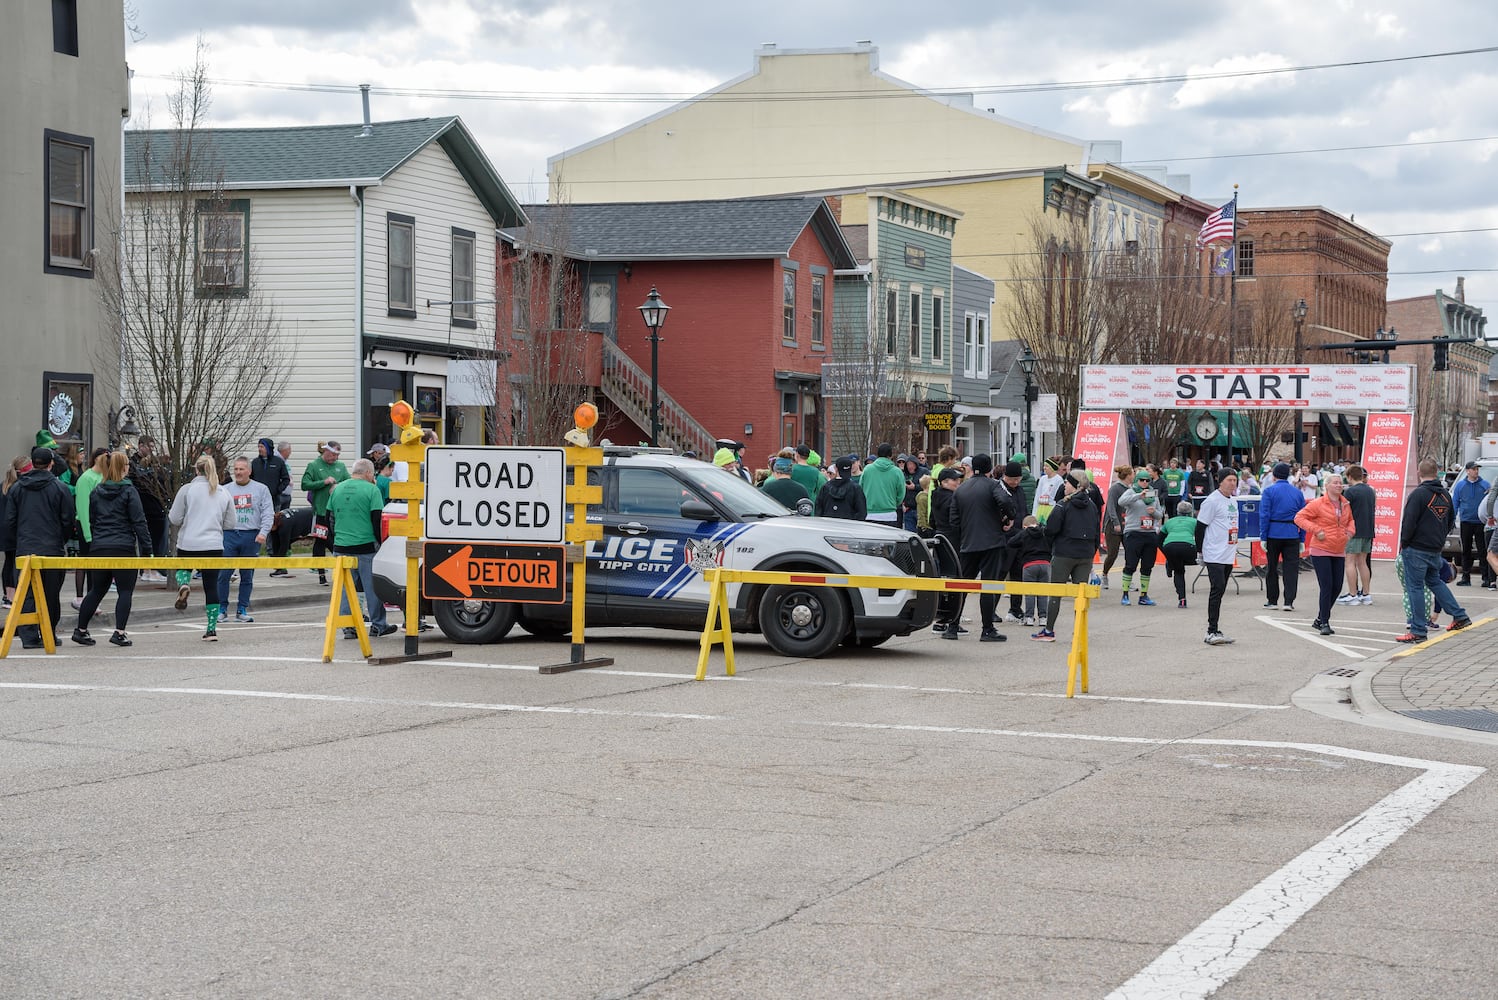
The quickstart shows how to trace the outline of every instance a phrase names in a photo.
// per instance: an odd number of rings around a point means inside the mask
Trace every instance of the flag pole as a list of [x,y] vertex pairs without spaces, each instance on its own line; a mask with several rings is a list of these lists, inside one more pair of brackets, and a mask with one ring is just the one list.
[[[1232,231],[1229,250],[1230,272],[1230,309],[1228,335],[1229,343],[1229,366],[1236,365],[1236,285],[1238,273],[1238,261],[1236,251],[1236,238],[1238,207],[1238,184],[1235,183],[1233,196]],[[1226,464],[1229,469],[1233,469],[1233,409],[1225,406],[1227,427],[1227,449]]]

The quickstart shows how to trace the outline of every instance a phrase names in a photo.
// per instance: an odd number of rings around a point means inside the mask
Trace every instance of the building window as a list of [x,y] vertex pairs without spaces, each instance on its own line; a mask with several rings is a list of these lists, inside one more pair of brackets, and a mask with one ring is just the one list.
[[389,315],[415,319],[414,278],[414,218],[387,212],[387,238],[388,311]]
[[49,131],[45,132],[47,162],[46,183],[47,213],[45,270],[50,273],[92,274],[92,260],[87,257],[92,249],[92,164],[93,142],[89,139]]
[[986,378],[989,373],[988,317],[980,314],[977,318],[976,330],[977,334],[975,361],[976,365],[975,377]]
[[1254,242],[1250,240],[1240,240],[1237,245],[1238,250],[1237,257],[1237,274],[1242,277],[1252,277],[1254,273]]
[[892,289],[887,292],[885,301],[886,355],[892,359],[896,354],[897,348],[897,326],[898,292]]
[[783,342],[794,344],[796,340],[796,272],[792,270],[787,269],[782,271],[783,293]]
[[909,319],[909,355],[912,360],[920,361],[921,355],[921,294],[917,292],[912,292],[909,297],[910,312]]
[[452,286],[451,325],[468,328],[476,328],[475,307],[475,233],[457,228],[451,230],[452,244],[451,252]]
[[824,293],[825,277],[821,275],[813,275],[811,279],[811,343],[815,346],[822,346],[824,342],[823,324],[824,320]]
[[971,378],[985,378],[988,374],[988,334],[987,329],[988,317],[969,313],[965,318],[963,366],[964,376]]
[[77,0],[52,0],[53,41],[55,53],[76,57],[79,55],[78,34]]
[[932,296],[932,328],[931,357],[933,362],[938,362],[942,360],[944,351],[943,340],[943,319],[944,297],[937,295]]
[[526,298],[527,290],[522,279],[520,262],[516,260],[512,264],[510,271],[510,284],[512,310],[512,329],[517,332],[525,331],[528,311]]
[[247,271],[249,200],[216,201],[198,201],[196,208],[196,251],[195,292],[200,295],[246,295],[248,290]]

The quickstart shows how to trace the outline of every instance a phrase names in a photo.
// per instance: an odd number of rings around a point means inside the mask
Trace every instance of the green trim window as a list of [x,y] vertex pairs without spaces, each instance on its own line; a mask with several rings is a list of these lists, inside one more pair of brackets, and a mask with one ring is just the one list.
[[195,292],[200,296],[243,296],[248,294],[248,246],[250,203],[249,199],[227,200],[200,200],[195,206],[196,228]]
[[782,275],[783,291],[783,325],[782,338],[785,343],[793,345],[796,341],[796,271],[789,269],[783,269]]
[[932,327],[931,358],[933,362],[940,362],[943,358],[944,349],[943,344],[943,318],[944,299],[942,295],[932,294]]
[[825,276],[814,274],[811,278],[811,344],[815,347],[824,346],[824,310]]
[[921,317],[921,293],[912,291],[909,296],[909,357],[914,361],[920,361],[922,354]]
[[894,289],[889,289],[886,294],[885,301],[886,356],[893,359],[897,353],[898,322],[898,292]]
[[453,227],[451,231],[451,265],[452,271],[451,294],[452,301],[450,322],[452,326],[472,329],[476,327],[475,300],[475,258],[476,236],[474,232]]
[[416,319],[414,289],[414,217],[387,212],[387,257],[388,315]]

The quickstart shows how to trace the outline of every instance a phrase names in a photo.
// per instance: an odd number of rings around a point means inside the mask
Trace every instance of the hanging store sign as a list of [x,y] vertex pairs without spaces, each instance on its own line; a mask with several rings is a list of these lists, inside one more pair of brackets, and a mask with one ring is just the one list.
[[1091,409],[1246,408],[1293,408],[1343,410],[1410,410],[1414,408],[1413,366],[1401,365],[1207,366],[1082,366],[1082,408]]
[[927,403],[924,415],[925,430],[935,432],[952,431],[954,424],[954,401],[933,401]]

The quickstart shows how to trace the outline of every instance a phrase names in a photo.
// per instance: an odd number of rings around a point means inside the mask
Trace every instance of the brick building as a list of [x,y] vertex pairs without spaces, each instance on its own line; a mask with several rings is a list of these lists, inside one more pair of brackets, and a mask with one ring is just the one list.
[[1487,321],[1480,308],[1465,303],[1464,277],[1457,277],[1455,291],[1450,295],[1439,289],[1432,294],[1392,300],[1387,303],[1388,325],[1399,339],[1478,338],[1478,342],[1454,344],[1447,348],[1448,371],[1433,371],[1433,346],[1425,345],[1406,347],[1395,352],[1397,362],[1416,364],[1417,422],[1421,455],[1434,457],[1444,466],[1452,466],[1462,459],[1462,442],[1493,428],[1490,388],[1495,351],[1482,341]]
[[[710,457],[714,438],[732,438],[747,444],[746,460],[760,468],[779,447],[805,442],[826,453],[826,421],[821,402],[822,364],[833,355],[834,272],[857,265],[832,213],[820,197],[776,198],[526,206],[528,228],[502,231],[497,295],[519,317],[511,276],[518,253],[537,246],[564,261],[572,291],[548,319],[570,341],[590,341],[581,373],[600,392],[601,436],[628,445],[649,439],[651,345],[639,309],[653,285],[671,308],[658,349],[657,382],[661,403],[661,446]],[[508,336],[502,331],[496,346],[505,353],[519,340],[537,335],[512,321]]]

